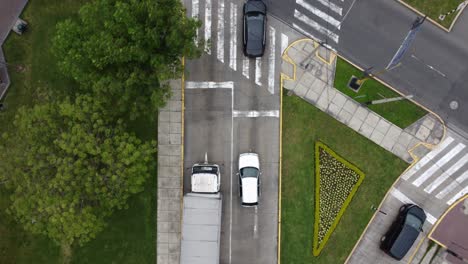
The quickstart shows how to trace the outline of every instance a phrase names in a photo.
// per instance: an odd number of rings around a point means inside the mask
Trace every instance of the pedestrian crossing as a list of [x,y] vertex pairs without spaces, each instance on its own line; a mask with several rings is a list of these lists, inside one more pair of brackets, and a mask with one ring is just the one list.
[[437,146],[402,176],[402,179],[409,183],[418,189],[436,199],[440,200],[448,205],[450,205],[463,196],[468,193],[468,150],[466,141],[451,136],[447,136],[442,143]]
[[344,0],[296,0],[296,4],[294,12],[294,18],[293,27],[300,32],[313,38],[317,38],[322,41],[326,41],[330,40],[336,44],[339,42],[339,32],[341,28],[341,24],[344,18],[343,11]]
[[266,28],[267,42],[265,54],[262,58],[250,59],[242,55],[242,12],[243,3],[230,0],[185,0],[188,16],[199,19],[202,23],[201,27],[197,32],[197,43],[200,38],[204,40],[204,50],[206,54],[214,56],[219,62],[227,65],[231,70],[240,72],[247,79],[253,80],[257,86],[265,86],[271,94],[275,94],[275,85],[278,85],[277,80],[279,68],[276,61],[279,60],[282,53],[288,46],[291,33],[281,32],[268,23]]

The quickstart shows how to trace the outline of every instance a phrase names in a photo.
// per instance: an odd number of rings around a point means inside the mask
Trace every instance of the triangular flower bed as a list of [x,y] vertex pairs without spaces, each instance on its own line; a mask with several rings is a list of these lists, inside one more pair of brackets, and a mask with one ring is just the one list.
[[364,173],[356,167],[337,154],[321,142],[316,141],[315,146],[315,215],[314,227],[313,250],[313,255],[318,256],[336,227],[340,219],[353,197],[364,178]]

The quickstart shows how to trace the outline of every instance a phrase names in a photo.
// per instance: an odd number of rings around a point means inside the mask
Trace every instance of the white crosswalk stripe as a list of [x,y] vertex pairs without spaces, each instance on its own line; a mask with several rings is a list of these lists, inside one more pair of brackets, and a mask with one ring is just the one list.
[[339,29],[340,29],[340,22],[331,16],[321,10],[314,7],[310,4],[303,0],[296,0],[296,3],[304,8],[316,16],[321,18],[321,19]]
[[[198,18],[199,16],[199,1],[197,0],[192,0],[192,17],[194,18]],[[196,38],[195,43],[198,44],[198,41],[197,41],[199,37],[198,30],[197,30],[196,34]]]
[[272,94],[274,94],[275,76],[275,47],[276,37],[275,39],[276,34],[276,30],[272,27],[270,25],[269,30],[269,35],[270,39],[269,44],[270,49],[269,55],[269,59],[268,80],[268,91]]
[[[294,11],[294,18],[298,20],[293,23],[293,27],[297,29],[300,32],[317,40],[322,41],[329,39],[338,44],[339,39],[339,32],[343,18],[343,4],[336,1],[326,0],[296,0],[296,7]],[[351,6],[348,8],[352,8],[352,4]]]
[[466,154],[463,158],[459,160],[446,171],[442,173],[442,175],[436,178],[429,186],[424,189],[425,192],[430,193],[433,191],[446,180],[454,173],[457,171],[468,162],[468,154]]
[[224,63],[224,12],[224,0],[219,0],[218,3],[218,17],[217,26],[218,24],[217,31],[217,58],[220,62]]
[[[418,162],[402,176],[402,189],[406,190],[406,195],[420,199],[419,197],[425,197],[425,199],[433,199],[434,208],[447,204],[450,205],[463,196],[468,193],[468,154],[467,141],[448,131],[450,135]],[[404,185],[403,181],[409,183]],[[438,209],[432,209],[437,211]]]
[[327,8],[334,12],[340,16],[342,16],[342,8],[332,2],[328,0],[318,0],[318,2]]
[[242,72],[243,76],[247,78],[248,80],[250,75],[249,68],[250,60],[248,58],[244,58],[243,61],[242,68]]
[[452,204],[459,199],[465,195],[468,194],[468,186],[465,186],[464,188],[455,195],[448,201],[447,202],[448,205],[451,205]]
[[230,56],[229,65],[235,72],[237,69],[237,5],[233,3],[230,3]]
[[261,86],[262,85],[261,80],[261,64],[262,66],[261,58],[256,58],[255,63],[255,83],[259,86]]
[[447,137],[439,146],[437,146],[435,150],[432,151],[421,159],[420,161],[404,174],[402,177],[404,180],[408,180],[412,175],[419,170],[440,153],[449,145],[455,140],[451,137]]
[[[204,38],[204,49],[207,54],[215,57],[220,63],[225,63],[234,71],[240,71],[245,78],[254,80],[256,85],[265,87],[269,93],[273,94],[279,90],[275,88],[277,75],[276,57],[279,57],[289,44],[289,37],[283,32],[279,32],[273,25],[267,25],[267,47],[265,54],[266,59],[258,58],[253,60],[239,53],[238,41],[240,32],[238,24],[242,22],[241,8],[234,2],[223,0],[189,0],[191,3],[191,12],[190,16],[198,19],[203,22],[201,27],[197,33],[197,37]],[[338,13],[337,6],[330,6]]]
[[303,14],[300,11],[296,10],[294,12],[294,17],[323,34],[327,36],[335,42],[338,43],[339,38],[337,34],[321,25],[307,16]]
[[211,20],[212,14],[212,9],[211,0],[205,0],[205,24],[204,28],[205,46],[205,52],[208,52],[206,53],[211,54],[211,50],[209,41],[211,41],[211,35],[212,27],[211,29],[212,22],[212,18]]
[[289,40],[288,36],[283,33],[281,33],[281,53],[282,55],[288,46]]
[[451,192],[456,189],[456,187],[462,184],[466,181],[468,180],[468,171],[465,171],[462,175],[457,178],[441,191],[436,195],[436,198],[441,199]]
[[412,184],[418,187],[422,184],[430,177],[434,174],[433,173],[449,161],[464,148],[465,148],[465,144],[460,143],[448,153],[440,159],[420,176]]

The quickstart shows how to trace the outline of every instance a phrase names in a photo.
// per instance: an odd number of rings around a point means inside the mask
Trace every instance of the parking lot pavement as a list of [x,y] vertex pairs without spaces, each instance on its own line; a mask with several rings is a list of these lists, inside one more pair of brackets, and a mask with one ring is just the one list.
[[378,211],[372,219],[355,249],[346,263],[399,263],[383,253],[379,248],[380,239],[388,229],[397,214],[399,207],[405,203],[412,203],[417,204],[425,210],[427,218],[423,228],[424,232],[419,237],[411,250],[404,259],[407,263],[413,255],[417,255],[416,260],[423,255],[416,252],[418,245],[427,235],[432,227],[450,205],[465,195],[468,191],[468,151],[466,147],[468,142],[449,130],[444,140],[436,147],[402,175],[389,192]]

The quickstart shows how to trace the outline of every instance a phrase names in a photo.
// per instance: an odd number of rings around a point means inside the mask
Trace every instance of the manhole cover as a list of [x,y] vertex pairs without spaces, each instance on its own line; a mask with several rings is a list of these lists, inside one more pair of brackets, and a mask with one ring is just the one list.
[[452,110],[456,110],[459,106],[458,102],[456,101],[451,101],[449,105]]

